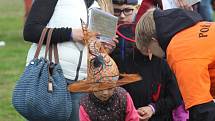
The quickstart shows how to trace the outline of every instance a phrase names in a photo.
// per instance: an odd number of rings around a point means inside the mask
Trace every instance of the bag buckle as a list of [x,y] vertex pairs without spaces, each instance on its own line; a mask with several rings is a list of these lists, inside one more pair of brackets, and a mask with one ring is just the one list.
[[50,75],[48,83],[48,92],[51,92],[49,93],[53,92],[53,79]]

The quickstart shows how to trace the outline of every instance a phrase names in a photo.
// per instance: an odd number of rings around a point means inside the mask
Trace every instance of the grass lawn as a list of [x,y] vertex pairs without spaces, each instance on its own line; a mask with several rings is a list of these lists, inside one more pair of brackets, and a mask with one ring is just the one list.
[[12,89],[13,91],[14,86],[20,75],[23,71],[25,64],[25,60],[29,45],[26,41],[25,43],[22,36],[23,22],[23,13],[24,9],[23,6],[23,0],[0,0],[0,41],[4,41],[6,42],[6,46],[2,47],[0,47],[0,121],[24,121],[24,119],[16,112],[11,103]]

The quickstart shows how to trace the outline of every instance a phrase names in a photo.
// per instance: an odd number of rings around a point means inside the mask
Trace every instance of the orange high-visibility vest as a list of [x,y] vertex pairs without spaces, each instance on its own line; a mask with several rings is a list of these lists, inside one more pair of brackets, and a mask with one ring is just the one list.
[[209,102],[213,99],[212,95],[215,95],[215,22],[199,22],[199,23],[176,34],[172,39],[168,46],[167,51],[167,60],[171,68],[174,72],[176,76],[181,93],[187,109],[193,106]]

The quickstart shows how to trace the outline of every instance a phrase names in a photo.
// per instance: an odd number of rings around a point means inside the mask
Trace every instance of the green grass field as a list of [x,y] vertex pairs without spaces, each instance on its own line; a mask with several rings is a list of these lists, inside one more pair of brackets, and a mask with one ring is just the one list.
[[29,48],[29,44],[25,42],[24,41],[22,36],[23,22],[23,10],[24,12],[23,4],[23,0],[0,0],[0,41],[2,40],[6,42],[6,46],[2,47],[0,47],[0,121],[24,121],[24,119],[16,112],[11,103],[12,89],[13,91],[14,86],[20,75],[23,71],[25,64],[25,60],[28,48]]

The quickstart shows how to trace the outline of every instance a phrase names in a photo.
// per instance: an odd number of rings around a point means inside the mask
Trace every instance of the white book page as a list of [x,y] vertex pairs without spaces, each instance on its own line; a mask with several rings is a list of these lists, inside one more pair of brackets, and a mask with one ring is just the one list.
[[118,18],[111,14],[103,11],[97,8],[93,8],[90,10],[89,23],[89,28],[91,31],[98,32],[103,36],[110,38],[113,38],[115,36],[116,30],[118,19]]

